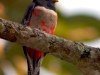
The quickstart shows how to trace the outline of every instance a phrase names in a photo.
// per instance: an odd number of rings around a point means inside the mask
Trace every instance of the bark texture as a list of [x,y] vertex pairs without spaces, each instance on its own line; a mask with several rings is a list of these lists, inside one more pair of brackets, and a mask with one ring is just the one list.
[[83,43],[78,43],[74,41],[67,40],[53,35],[48,34],[40,30],[34,28],[34,29],[29,28],[31,27],[24,26],[20,24],[13,22],[5,20],[1,18],[0,19],[0,38],[6,39],[6,40],[20,44],[24,46],[31,47],[29,48],[34,48],[38,50],[40,50],[44,52],[49,53],[65,61],[72,63],[78,67],[81,71],[87,75],[100,75],[100,48],[96,48],[84,45]]

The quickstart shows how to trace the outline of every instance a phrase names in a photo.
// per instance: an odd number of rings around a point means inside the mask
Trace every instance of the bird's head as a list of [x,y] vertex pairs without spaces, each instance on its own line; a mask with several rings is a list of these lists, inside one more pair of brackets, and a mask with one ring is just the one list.
[[57,0],[33,0],[33,2],[41,1],[45,1],[54,2],[54,3],[59,1]]
[[58,2],[58,0],[51,0],[54,2]]
[[59,1],[57,0],[45,0],[47,1],[54,2],[54,3]]
[[42,6],[46,8],[51,9],[55,11],[55,3],[59,1],[57,0],[33,0],[34,3],[38,6]]

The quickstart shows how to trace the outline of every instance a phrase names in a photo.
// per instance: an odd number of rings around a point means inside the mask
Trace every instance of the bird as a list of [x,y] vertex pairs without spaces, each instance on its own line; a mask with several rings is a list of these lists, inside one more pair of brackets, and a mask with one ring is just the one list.
[[[58,19],[57,12],[56,13],[55,3],[59,1],[57,0],[33,0],[32,2],[27,8],[21,23],[22,24],[26,26],[28,26],[32,28],[36,28],[41,30],[49,34],[54,35],[54,34],[56,27]],[[28,71],[28,75],[39,75],[40,73],[40,67],[42,63],[42,61],[44,57],[46,54],[46,53],[36,49],[27,47],[25,46],[23,46],[24,53],[27,59]]]

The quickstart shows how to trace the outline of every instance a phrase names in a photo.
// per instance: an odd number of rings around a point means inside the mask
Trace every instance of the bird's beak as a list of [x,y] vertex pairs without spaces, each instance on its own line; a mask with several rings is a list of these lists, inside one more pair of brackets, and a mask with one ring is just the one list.
[[58,2],[58,0],[53,0],[54,2]]

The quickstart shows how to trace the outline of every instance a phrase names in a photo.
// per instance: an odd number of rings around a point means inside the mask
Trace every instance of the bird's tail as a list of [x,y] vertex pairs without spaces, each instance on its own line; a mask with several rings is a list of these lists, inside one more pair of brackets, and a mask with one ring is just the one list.
[[26,55],[28,67],[28,75],[39,75],[40,69],[40,67],[42,63],[42,61],[44,57],[44,53],[40,51],[38,51],[34,49],[29,48],[24,46],[23,48],[24,50],[25,55]]

